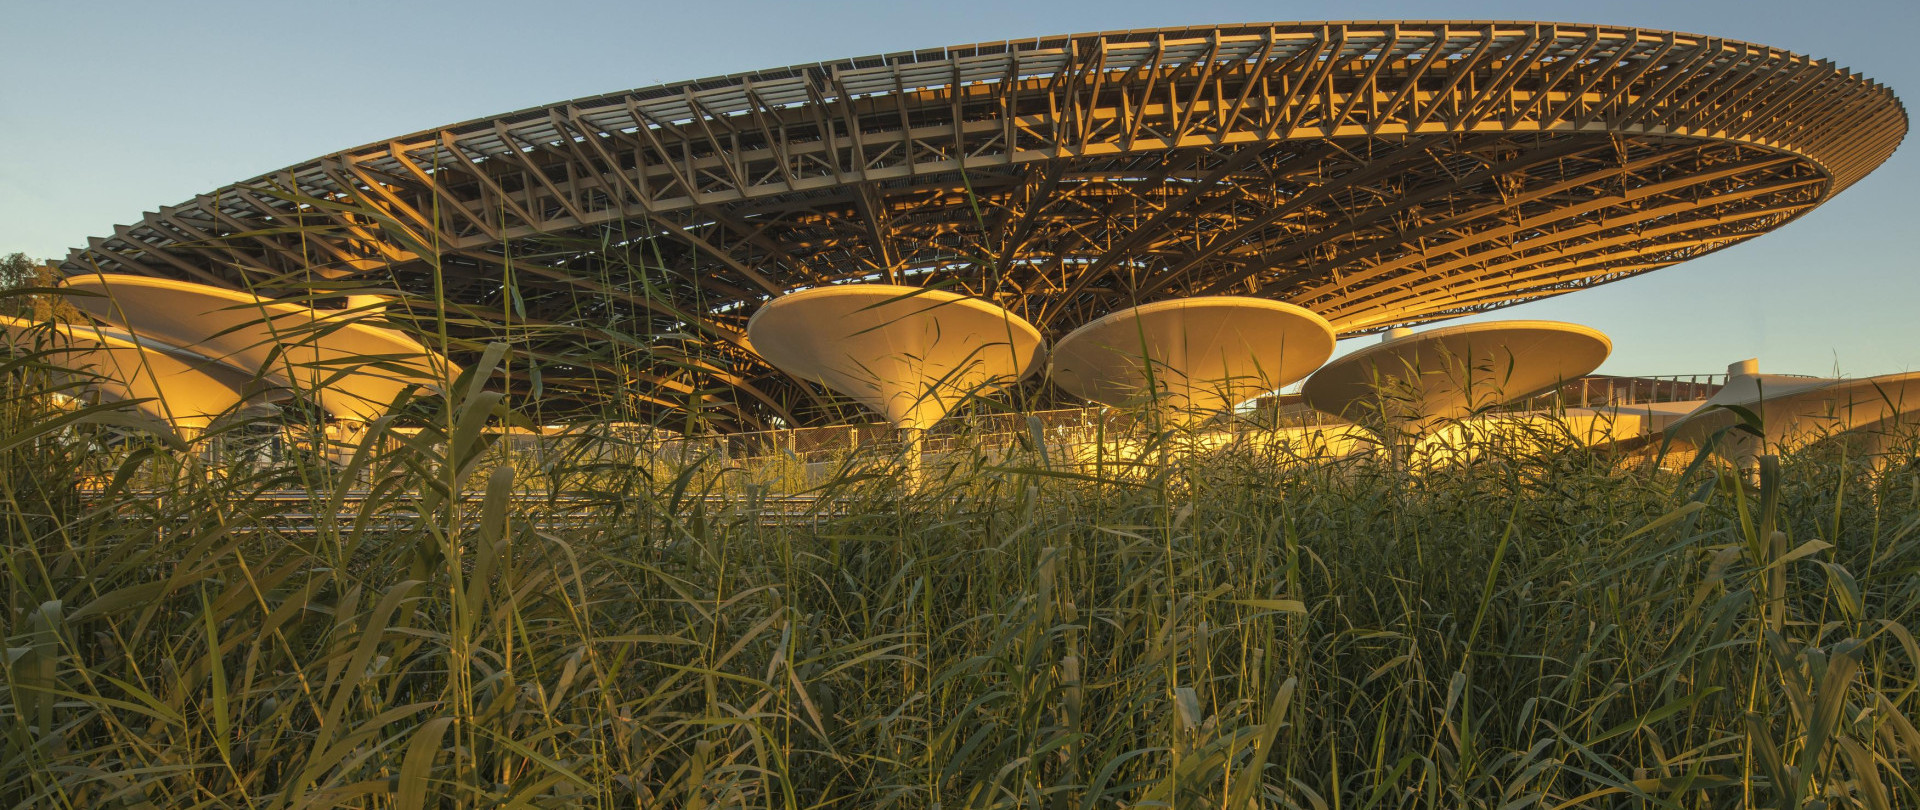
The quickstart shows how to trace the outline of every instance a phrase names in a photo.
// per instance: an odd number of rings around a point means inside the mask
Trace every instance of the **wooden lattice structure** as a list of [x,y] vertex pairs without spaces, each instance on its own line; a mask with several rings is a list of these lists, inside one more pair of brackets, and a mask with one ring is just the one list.
[[[1905,111],[1889,89],[1823,60],[1719,38],[1607,26],[1483,22],[1367,22],[1111,32],[908,52],[722,77],[587,98],[454,125],[335,153],[159,210],[68,256],[68,272],[135,272],[250,287],[373,279],[423,296],[439,289],[471,340],[508,335],[549,357],[543,387],[610,378],[650,406],[678,408],[693,391],[738,426],[819,421],[817,393],[761,364],[746,347],[741,328],[761,301],[800,287],[859,281],[948,286],[997,301],[1056,336],[1108,311],[1167,297],[1234,293],[1281,299],[1322,313],[1343,335],[1415,324],[1557,294],[1642,273],[1740,242],[1789,222],[1858,180],[1890,156],[1908,129]],[[682,336],[647,351],[594,353],[609,332]]]

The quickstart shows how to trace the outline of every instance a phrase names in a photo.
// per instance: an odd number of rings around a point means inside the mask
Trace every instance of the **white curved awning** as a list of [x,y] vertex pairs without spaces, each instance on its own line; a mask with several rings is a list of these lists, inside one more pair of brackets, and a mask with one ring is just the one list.
[[1755,448],[1756,438],[1744,432],[1729,431],[1735,456],[1768,451],[1789,451],[1843,432],[1872,429],[1889,429],[1907,415],[1920,413],[1920,371],[1851,379],[1838,379],[1740,373],[1730,374],[1727,384],[1700,407],[1668,425],[1665,432],[1673,442],[1699,447],[1742,420],[1735,407],[1756,415],[1766,436]]
[[806,290],[773,299],[753,315],[747,329],[754,350],[781,371],[819,383],[855,400],[902,428],[928,428],[968,397],[1027,376],[1039,366],[1043,338],[1030,323],[989,302],[945,291],[890,285],[843,285]]
[[48,362],[71,370],[61,375],[65,381],[84,386],[106,400],[132,400],[141,412],[167,423],[180,433],[199,432],[217,419],[236,411],[242,403],[262,393],[251,376],[189,352],[135,339],[131,334],[89,325],[40,322],[0,315],[0,323],[9,344],[19,349],[45,351]]
[[1227,296],[1209,296],[1155,302],[1115,312],[1085,324],[1061,339],[1052,355],[1053,381],[1071,394],[1108,405],[1127,406],[1152,398],[1164,415],[1182,419],[1203,418],[1301,379],[1325,362],[1335,347],[1334,331],[1321,316],[1300,307],[1272,300]]
[[461,371],[444,357],[399,331],[297,304],[275,301],[240,291],[154,277],[104,274],[69,278],[64,287],[93,295],[69,295],[68,301],[87,314],[137,336],[182,347],[310,397],[334,417],[364,421],[377,418],[404,389],[418,387],[437,392]]
[[1318,410],[1348,419],[1379,419],[1419,432],[1439,423],[1530,396],[1591,373],[1610,355],[1611,341],[1601,332],[1581,325],[1552,321],[1514,320],[1444,327],[1387,339],[1334,360],[1309,378],[1301,391],[1307,403]]

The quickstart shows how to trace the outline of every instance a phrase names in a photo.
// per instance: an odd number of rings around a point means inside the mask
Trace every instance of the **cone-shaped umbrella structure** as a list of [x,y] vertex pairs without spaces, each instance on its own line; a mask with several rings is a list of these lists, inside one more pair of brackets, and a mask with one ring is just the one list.
[[1391,334],[1385,340],[1332,361],[1309,378],[1302,391],[1306,403],[1324,412],[1361,422],[1382,422],[1403,433],[1422,433],[1440,423],[1523,398],[1593,372],[1611,352],[1611,342],[1602,332],[1580,325],[1549,321],[1498,321],[1439,328],[1412,334]]
[[928,428],[969,395],[1025,377],[1040,365],[1042,337],[1033,325],[992,303],[949,292],[894,285],[841,285],[796,292],[767,302],[750,320],[747,333],[754,350],[771,364],[790,374],[819,383],[868,407],[898,428]]
[[458,376],[459,368],[402,332],[297,304],[273,301],[240,291],[153,277],[103,274],[70,278],[65,287],[98,295],[72,295],[67,298],[79,310],[141,338],[179,346],[312,397],[325,411],[338,418],[367,421],[377,418],[401,391],[417,386],[438,392],[442,380]]
[[71,370],[63,380],[81,384],[107,401],[132,400],[142,413],[166,423],[181,435],[190,436],[208,427],[214,420],[231,412],[259,388],[256,380],[248,375],[195,354],[141,340],[118,330],[82,324],[42,323],[0,314],[0,329],[4,329],[8,343],[17,348],[47,351],[46,362]]
[[[1665,433],[1674,443],[1702,446],[1717,434],[1724,436],[1730,456],[1745,457],[1764,452],[1792,450],[1834,434],[1857,429],[1889,429],[1906,415],[1920,412],[1920,371],[1854,379],[1835,379],[1759,374],[1756,362],[1747,361],[1730,366],[1727,384],[1699,408],[1669,425]],[[1725,430],[1742,420],[1737,408],[1758,416],[1765,441],[1745,431]]]
[[1053,381],[1071,394],[1108,405],[1125,406],[1151,400],[1164,418],[1181,422],[1205,418],[1301,379],[1325,362],[1335,347],[1334,331],[1323,318],[1301,307],[1265,299],[1219,296],[1178,299],[1151,303],[1112,313],[1081,326],[1060,341],[1052,354]]

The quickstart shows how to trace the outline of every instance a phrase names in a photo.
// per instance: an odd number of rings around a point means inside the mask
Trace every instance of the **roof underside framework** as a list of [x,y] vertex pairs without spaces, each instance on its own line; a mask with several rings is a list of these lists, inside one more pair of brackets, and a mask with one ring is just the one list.
[[[1199,295],[1253,295],[1306,306],[1345,335],[1425,322],[1550,296],[1664,267],[1775,229],[1856,181],[1888,157],[1906,134],[1906,112],[1888,89],[1827,62],[1739,41],[1587,24],[1401,22],[1273,25],[1092,34],[901,53],[652,87],[477,120],[336,153],[160,210],[68,256],[68,271],[135,272],[247,287],[371,280],[425,295],[439,284],[469,338],[510,335],[554,358],[544,384],[608,379],[649,407],[678,408],[696,391],[734,427],[824,419],[819,392],[763,364],[745,347],[744,324],[761,302],[790,290],[848,281],[943,286],[993,300],[1056,336],[1105,313],[1152,300]],[[610,333],[684,336],[645,350],[589,352]]]

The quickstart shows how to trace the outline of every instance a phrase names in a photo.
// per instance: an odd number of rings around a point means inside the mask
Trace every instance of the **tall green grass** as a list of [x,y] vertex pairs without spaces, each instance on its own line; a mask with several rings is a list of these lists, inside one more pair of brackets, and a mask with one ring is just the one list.
[[1063,463],[1041,444],[951,453],[910,482],[886,449],[846,456],[803,508],[770,503],[765,480],[706,455],[635,465],[618,431],[594,430],[529,464],[508,463],[486,430],[514,417],[505,398],[482,385],[502,356],[491,352],[438,400],[374,425],[345,469],[318,460],[208,468],[199,454],[129,438],[50,404],[30,356],[11,360],[0,396],[0,518],[4,522],[5,684],[0,703],[0,804],[33,807],[1302,807],[1920,807],[1920,471],[1913,463],[1869,464],[1836,445],[1766,462],[1755,481],[1709,457],[1685,471],[1580,447],[1549,432],[1415,470],[1374,455],[1302,459],[1257,442],[1199,451],[1174,432],[1091,466]]

